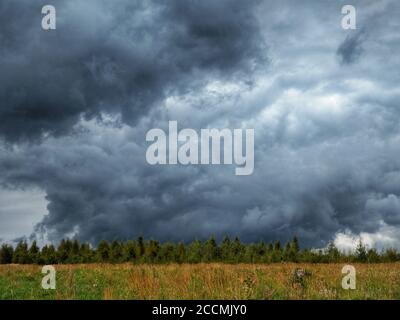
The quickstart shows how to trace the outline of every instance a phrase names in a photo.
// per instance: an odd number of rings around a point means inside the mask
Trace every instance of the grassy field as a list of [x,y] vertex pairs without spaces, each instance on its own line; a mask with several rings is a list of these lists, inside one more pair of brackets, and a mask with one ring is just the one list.
[[[41,288],[42,275],[40,266],[28,265],[0,265],[0,299],[400,299],[400,262],[391,264],[354,264],[357,271],[357,288],[353,290],[344,290],[341,286],[343,264],[286,264],[254,265],[250,264],[228,265],[224,264],[170,265],[136,265],[128,264],[116,265],[104,264],[82,265],[56,265],[57,290],[45,290]],[[302,281],[298,281],[292,276],[295,268],[304,268],[308,274]]]

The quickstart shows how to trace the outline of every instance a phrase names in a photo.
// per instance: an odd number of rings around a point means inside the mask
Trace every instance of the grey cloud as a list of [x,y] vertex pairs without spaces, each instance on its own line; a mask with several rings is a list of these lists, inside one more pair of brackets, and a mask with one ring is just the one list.
[[364,50],[362,45],[366,35],[365,31],[360,31],[350,35],[346,36],[345,40],[340,44],[337,50],[337,55],[339,56],[341,64],[352,64],[356,62],[360,57],[364,51]]
[[383,217],[384,222],[390,225],[396,225],[400,224],[400,199],[395,194],[390,194],[384,198],[380,199],[369,199],[366,204],[366,210],[371,211],[371,213]]
[[[130,238],[142,235],[163,240],[189,240],[227,234],[249,241],[287,239],[297,234],[303,244],[322,247],[339,232],[380,234],[398,227],[398,198],[400,194],[400,178],[398,110],[398,58],[393,53],[399,48],[400,40],[393,28],[386,29],[387,25],[396,26],[400,5],[394,1],[366,4],[361,0],[359,26],[368,29],[368,41],[350,38],[342,54],[355,63],[347,68],[337,64],[337,47],[349,33],[340,28],[340,5],[334,2],[304,1],[260,2],[256,11],[257,21],[251,20],[253,9],[240,2],[174,2],[169,4],[154,2],[150,8],[138,4],[116,7],[113,15],[103,15],[105,2],[98,6],[86,5],[96,10],[80,30],[56,37],[71,37],[69,53],[58,52],[59,60],[50,60],[50,75],[53,79],[58,65],[63,72],[61,78],[78,80],[76,89],[68,82],[52,81],[44,92],[54,92],[65,98],[65,90],[58,88],[60,83],[72,93],[65,99],[47,98],[62,102],[72,115],[64,126],[65,114],[56,114],[51,122],[60,134],[43,139],[40,144],[19,143],[13,146],[2,146],[0,157],[0,181],[3,186],[16,188],[39,187],[46,195],[49,212],[37,226],[36,235],[46,234],[54,241],[71,234],[94,243],[101,239]],[[178,120],[179,128],[230,127],[254,127],[256,136],[255,171],[250,177],[236,177],[231,166],[148,166],[145,161],[146,144],[144,138],[148,129],[167,126],[168,120]],[[32,109],[38,120],[25,119],[26,129],[15,129],[19,137],[39,131],[30,129],[44,119]],[[102,121],[86,120],[109,113],[122,114],[123,122],[115,124]],[[133,25],[112,21],[113,17],[126,18],[137,11]],[[127,35],[141,39],[144,45],[138,47],[126,42]],[[81,16],[70,7],[63,9],[79,21]],[[21,82],[22,72],[9,85],[13,89]],[[11,90],[20,101],[24,99],[24,91]],[[77,101],[77,110],[67,108],[70,99]],[[266,42],[268,46],[268,71],[264,67]],[[75,70],[75,58],[88,57]],[[138,69],[146,71],[139,82],[135,81]],[[102,21],[100,42],[95,21]],[[23,43],[9,36],[10,47]],[[114,35],[107,35],[108,26],[115,26]],[[366,54],[356,58],[360,45]],[[27,96],[33,101],[36,96],[31,90]],[[47,49],[49,40],[40,39]],[[131,61],[141,61],[138,65],[131,67]],[[63,68],[65,62],[71,66],[70,70]],[[76,120],[82,113],[87,119]],[[162,14],[162,22],[154,23]],[[68,135],[60,135],[72,128]],[[67,27],[66,20],[59,25]]]
[[134,125],[137,120],[168,95],[197,89],[203,85],[204,81],[213,78],[251,78],[251,72],[257,67],[261,67],[266,63],[264,46],[257,24],[252,17],[257,1],[242,2],[236,1],[174,1],[168,4],[161,1],[121,1],[114,3],[103,1],[52,1],[58,13],[57,31],[44,32],[40,27],[41,1],[7,1],[0,5],[1,24],[0,29],[0,67],[2,71],[0,78],[0,118],[3,124],[0,129],[0,135],[10,141],[28,139],[32,140],[51,134],[58,136],[65,134],[83,117],[87,118],[100,117],[101,113],[120,114],[123,122]]

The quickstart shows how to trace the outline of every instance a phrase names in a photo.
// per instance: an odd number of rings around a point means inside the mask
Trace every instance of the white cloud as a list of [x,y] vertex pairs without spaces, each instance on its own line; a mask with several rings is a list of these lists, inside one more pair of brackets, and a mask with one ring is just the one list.
[[26,236],[28,237],[34,230],[34,226],[41,221],[44,215],[48,213],[46,207],[48,203],[45,198],[45,193],[38,189],[16,190],[0,189],[0,238],[4,241],[10,241],[17,237]]
[[369,248],[375,248],[379,250],[391,248],[400,248],[400,228],[398,227],[388,226],[382,222],[379,230],[373,233],[363,232],[356,234],[348,230],[342,232],[338,232],[335,236],[334,240],[334,244],[341,250],[346,252],[350,251],[354,251],[361,238],[362,243]]

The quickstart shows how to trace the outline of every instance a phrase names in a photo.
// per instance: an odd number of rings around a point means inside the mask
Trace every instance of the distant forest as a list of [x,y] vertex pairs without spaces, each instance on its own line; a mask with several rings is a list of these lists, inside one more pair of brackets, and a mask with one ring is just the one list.
[[246,244],[241,242],[239,238],[231,239],[227,236],[218,244],[213,236],[205,242],[197,240],[187,244],[181,243],[160,243],[154,240],[146,240],[140,237],[138,239],[124,242],[116,241],[109,242],[101,241],[95,248],[86,243],[81,243],[77,240],[66,239],[61,241],[58,247],[51,245],[46,245],[40,248],[34,240],[29,247],[26,241],[20,241],[15,248],[7,244],[3,244],[0,249],[0,264],[66,264],[89,263],[124,263],[128,262],[137,263],[191,263],[212,262],[235,263],[267,263],[290,262],[325,263],[353,262],[370,263],[391,262],[400,261],[400,253],[395,249],[389,249],[381,251],[372,248],[368,248],[360,241],[355,251],[351,253],[345,253],[338,250],[332,242],[324,250],[301,249],[297,237],[283,245],[278,241],[268,244],[264,242]]

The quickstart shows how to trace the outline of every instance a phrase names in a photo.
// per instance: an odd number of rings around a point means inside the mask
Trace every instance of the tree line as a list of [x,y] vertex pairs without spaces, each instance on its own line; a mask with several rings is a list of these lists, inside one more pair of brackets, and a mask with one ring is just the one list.
[[50,244],[39,248],[35,240],[30,245],[25,241],[21,241],[14,247],[4,243],[0,248],[0,264],[64,264],[91,263],[123,263],[127,262],[140,263],[191,263],[212,262],[235,263],[267,263],[290,262],[325,263],[353,262],[372,263],[400,261],[400,253],[395,249],[389,249],[379,252],[373,248],[368,248],[360,241],[355,251],[346,253],[342,252],[331,243],[323,250],[301,249],[297,236],[283,246],[279,240],[272,243],[259,242],[255,243],[242,243],[238,237],[231,239],[227,236],[219,243],[212,237],[206,241],[196,240],[190,243],[161,243],[155,240],[146,240],[140,236],[137,240],[130,240],[125,242],[117,241],[110,242],[103,240],[95,248],[87,243],[80,243],[77,239],[63,239],[57,247]]

